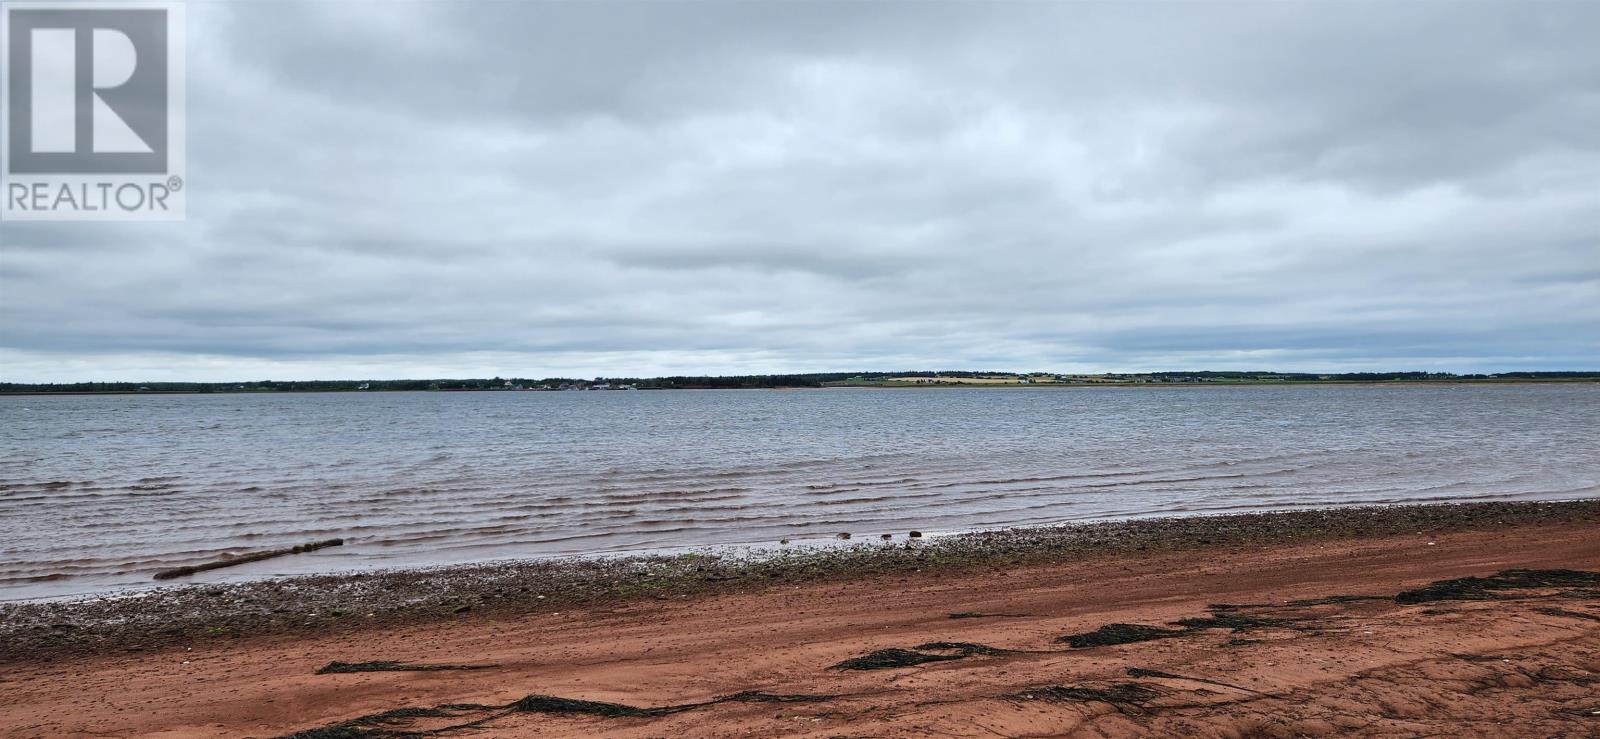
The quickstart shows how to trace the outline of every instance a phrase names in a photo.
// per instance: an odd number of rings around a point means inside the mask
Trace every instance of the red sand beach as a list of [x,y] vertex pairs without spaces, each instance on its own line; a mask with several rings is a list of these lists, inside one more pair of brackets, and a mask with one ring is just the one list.
[[[0,734],[9,737],[126,736],[201,737],[344,736],[372,736],[469,724],[471,736],[1420,736],[1596,736],[1600,722],[1600,589],[1583,579],[1466,581],[1397,603],[1395,594],[1439,581],[1511,570],[1600,570],[1600,538],[1593,520],[1578,520],[1265,544],[1223,542],[1175,551],[1123,553],[1009,566],[899,572],[674,596],[660,594],[551,611],[467,611],[453,616],[310,634],[278,634],[14,659],[0,678]],[[1108,623],[1161,628],[1160,639],[1074,648],[1063,635],[1116,633]],[[937,657],[923,664],[858,671],[833,667],[887,648]],[[471,666],[479,669],[315,674],[332,661]],[[426,708],[377,719],[361,717],[404,708]]]

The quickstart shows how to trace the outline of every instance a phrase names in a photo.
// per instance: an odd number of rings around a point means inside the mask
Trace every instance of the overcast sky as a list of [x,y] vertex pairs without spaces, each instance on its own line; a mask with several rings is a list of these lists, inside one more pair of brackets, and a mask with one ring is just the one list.
[[1097,371],[1174,369],[1423,370],[1600,369],[1600,3],[745,3],[281,2],[194,2],[188,13],[188,221],[175,224],[0,223],[0,380],[27,381],[641,375],[926,368]]

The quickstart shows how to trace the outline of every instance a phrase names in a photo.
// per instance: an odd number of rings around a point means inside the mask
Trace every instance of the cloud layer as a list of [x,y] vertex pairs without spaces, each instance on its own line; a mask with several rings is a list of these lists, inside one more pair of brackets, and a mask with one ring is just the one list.
[[1600,367],[1600,54],[1590,35],[1600,22],[1594,3],[1227,4],[1057,3],[323,3],[202,3],[189,7],[189,221],[177,224],[0,223],[0,379],[13,381],[579,375],[978,367],[1061,370],[1222,369],[1592,369]]

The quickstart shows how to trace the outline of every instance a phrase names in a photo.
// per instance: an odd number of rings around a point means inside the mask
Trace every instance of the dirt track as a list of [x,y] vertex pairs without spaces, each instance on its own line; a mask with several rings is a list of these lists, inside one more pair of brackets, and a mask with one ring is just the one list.
[[[155,653],[119,654],[13,667],[0,680],[0,736],[278,737],[397,708],[468,704],[386,726],[391,730],[415,730],[479,721],[473,736],[1160,736],[1597,736],[1600,725],[1600,590],[1586,585],[1488,592],[1489,600],[1443,600],[1401,605],[1391,596],[1445,578],[1489,575],[1509,568],[1600,570],[1600,533],[1586,525],[1559,525],[1258,548],[1225,548],[964,574],[895,576],[517,617],[466,614],[458,621],[318,637],[271,637]],[[887,648],[913,648],[929,642],[960,642],[1007,650],[890,669],[837,671],[829,666]],[[578,709],[627,714],[620,708],[518,700],[533,694],[607,702],[645,709],[701,702],[745,691],[818,698],[814,701],[766,702],[760,697],[629,717],[534,711]],[[1144,642],[1076,649],[1056,639],[1115,623],[1155,626],[1175,633]],[[313,674],[333,660],[495,665],[476,670]],[[1384,597],[1291,605],[1284,602],[1345,595]],[[968,649],[921,649],[924,655],[955,658]],[[1185,628],[1171,623],[1186,618],[1222,619]],[[951,619],[951,613],[1004,614]]]

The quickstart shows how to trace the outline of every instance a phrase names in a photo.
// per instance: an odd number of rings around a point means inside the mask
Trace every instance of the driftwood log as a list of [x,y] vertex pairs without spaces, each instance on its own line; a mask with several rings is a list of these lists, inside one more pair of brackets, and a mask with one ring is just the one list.
[[180,567],[157,572],[154,577],[157,581],[192,575],[200,572],[234,566],[289,555],[314,551],[322,548],[343,545],[343,539],[331,539],[323,541],[307,543],[288,548],[259,552],[215,561],[197,565]]

